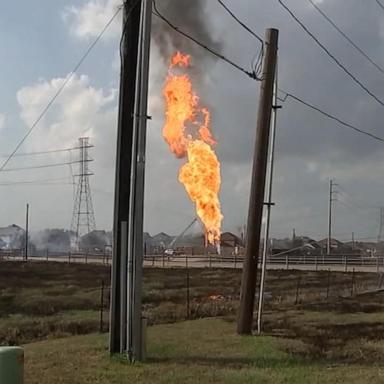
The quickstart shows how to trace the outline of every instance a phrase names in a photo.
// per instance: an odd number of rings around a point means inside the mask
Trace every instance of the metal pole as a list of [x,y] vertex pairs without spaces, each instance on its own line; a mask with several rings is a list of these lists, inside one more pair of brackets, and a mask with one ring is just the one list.
[[102,333],[104,328],[103,325],[104,321],[103,317],[104,307],[104,280],[102,280],[101,283],[100,304],[100,321],[99,332]]
[[186,260],[185,258],[186,266],[185,264],[186,268],[186,319],[189,320],[190,316],[190,278],[188,260],[188,255],[186,255]]
[[297,281],[296,292],[295,299],[295,303],[293,304],[297,305],[299,302],[300,286],[301,280],[301,276],[299,276]]
[[29,228],[29,205],[27,202],[26,209],[26,223],[25,240],[25,259],[27,262],[28,258],[28,246]]
[[128,317],[128,321],[127,326],[128,330],[127,349],[129,353],[128,357],[130,361],[141,361],[144,357],[143,335],[142,300],[143,246],[144,183],[145,179],[145,162],[146,140],[148,91],[150,46],[151,28],[152,4],[152,0],[142,0],[142,5],[140,21],[140,31],[137,72],[136,77],[136,88],[134,116],[134,124],[132,158],[131,180],[130,217],[128,231],[128,259],[132,258],[133,264],[133,268],[132,281],[127,281],[132,287],[132,294],[128,298],[128,310],[132,312],[132,316]]
[[269,253],[269,241],[270,223],[272,203],[273,174],[274,166],[274,159],[275,141],[277,121],[277,111],[279,107],[277,104],[278,100],[278,64],[276,64],[276,69],[274,87],[274,91],[272,111],[272,122],[269,157],[269,169],[268,192],[266,219],[265,227],[264,240],[261,275],[258,304],[257,325],[257,331],[260,335],[262,331],[262,315],[264,299],[264,292],[266,271],[267,257]]
[[333,180],[331,179],[329,183],[329,196],[328,223],[328,230],[327,249],[327,254],[329,255],[331,254],[331,250],[332,222],[332,200],[333,188]]
[[[121,303],[120,290],[121,266],[122,257],[121,250],[121,224],[123,221],[128,222],[130,212],[129,208],[130,192],[131,191],[130,178],[132,162],[133,120],[134,116],[135,92],[140,23],[141,1],[137,2],[126,0],[124,2],[121,53],[122,57],[120,79],[119,110],[116,155],[115,200],[114,211],[113,246],[111,281],[110,338],[109,349],[111,354],[120,352],[121,332],[120,321]],[[124,257],[128,257],[126,253]]]
[[120,322],[119,320],[120,328],[119,333],[120,337],[119,344],[119,351],[121,354],[126,352],[127,345],[127,332],[126,328],[127,320],[127,295],[129,294],[128,281],[127,283],[128,277],[127,275],[131,272],[128,266],[131,262],[127,258],[127,243],[128,229],[127,222],[123,221],[121,224],[120,237],[121,241],[120,248],[121,259],[120,282],[120,306]]
[[352,274],[351,289],[351,296],[353,296],[355,292],[355,268],[353,268]]
[[263,67],[262,80],[260,89],[259,108],[253,166],[247,230],[247,245],[243,268],[240,301],[240,305],[237,329],[238,334],[250,334],[252,330],[254,303],[256,286],[258,260],[260,245],[260,235],[262,219],[266,173],[268,152],[269,134],[271,122],[271,115],[273,100],[273,90],[277,56],[278,34],[278,30],[274,29],[267,29],[265,37],[265,53],[263,63]]

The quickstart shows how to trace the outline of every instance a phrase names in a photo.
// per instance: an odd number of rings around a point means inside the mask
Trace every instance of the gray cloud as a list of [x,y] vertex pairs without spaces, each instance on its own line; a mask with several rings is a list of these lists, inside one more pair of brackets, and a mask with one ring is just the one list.
[[[218,141],[217,149],[222,165],[222,182],[221,199],[224,216],[223,229],[234,230],[246,221],[259,89],[259,84],[220,60],[215,60],[208,52],[186,41],[154,17],[154,43],[152,47],[151,70],[150,113],[153,118],[148,127],[146,190],[146,229],[152,233],[162,230],[175,234],[194,217],[194,206],[177,180],[178,170],[183,161],[173,158],[161,136],[161,129],[164,117],[161,89],[167,73],[166,59],[176,48],[192,55],[194,80],[203,104],[212,108],[212,128]],[[279,113],[278,123],[274,193],[275,206],[273,210],[272,232],[279,235],[290,234],[293,227],[300,233],[321,237],[326,233],[328,177],[333,177],[363,205],[363,209],[348,210],[341,204],[335,206],[335,233],[345,234],[354,231],[357,237],[368,234],[377,235],[375,206],[383,205],[382,194],[384,181],[381,175],[384,162],[382,144],[348,130],[292,101],[287,101]],[[316,47],[314,43],[279,6],[277,1],[263,0],[256,3],[250,0],[227,2],[241,18],[261,35],[266,27],[276,27],[280,30],[279,77],[281,87],[362,128],[383,136],[383,109],[359,88]],[[260,44],[232,20],[215,2],[168,0],[158,0],[158,6],[171,21],[249,70]],[[112,215],[112,194],[100,193],[96,190],[112,192],[114,175],[115,103],[106,110],[100,106],[88,119],[86,111],[92,98],[87,97],[88,102],[77,103],[82,128],[89,119],[93,124],[96,160],[92,166],[96,218],[100,227],[110,228]],[[376,60],[384,65],[384,14],[373,4],[355,0],[350,2],[323,1],[320,5],[344,30]],[[10,204],[0,206],[0,213],[5,224],[24,220],[24,208],[27,197],[32,203],[33,223],[36,227],[65,226],[69,223],[71,208],[71,189],[55,194],[44,188],[35,191],[31,188],[22,192],[12,191],[12,199],[3,191],[2,198]],[[375,93],[384,98],[383,89],[384,77],[357,53],[304,1],[286,0],[300,17],[332,52]],[[30,145],[34,149],[50,126],[52,146],[58,146],[54,128],[65,120],[53,109],[48,124],[43,126],[42,136],[37,135]],[[97,106],[109,94],[108,87],[101,78],[90,78]],[[95,63],[105,52],[101,49],[95,56]],[[65,137],[76,139],[81,130]],[[73,121],[66,125],[68,130],[74,129]],[[57,208],[57,195],[62,203]],[[98,30],[89,24],[89,31]],[[117,35],[114,44],[119,44]]]

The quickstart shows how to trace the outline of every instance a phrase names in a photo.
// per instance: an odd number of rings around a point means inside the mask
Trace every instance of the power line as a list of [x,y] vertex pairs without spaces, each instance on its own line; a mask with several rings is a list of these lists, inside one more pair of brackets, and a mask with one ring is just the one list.
[[46,182],[42,183],[36,182],[13,182],[9,183],[0,183],[0,187],[13,186],[24,185],[37,186],[56,185],[61,185],[59,186],[68,185],[73,185],[73,183],[69,182]]
[[384,102],[364,85],[361,81],[346,68],[328,49],[325,45],[321,43],[317,37],[304,25],[288,6],[284,4],[282,0],[277,0],[279,3],[291,16],[301,27],[316,43],[332,60],[336,63],[338,67],[344,71],[356,84],[381,105],[384,106]]
[[361,134],[363,134],[381,142],[384,142],[384,138],[380,137],[376,135],[361,129],[351,124],[344,121],[337,117],[302,99],[292,94],[281,89],[279,89],[279,91],[285,93],[285,97],[283,99],[279,99],[284,102],[287,98],[291,98],[300,103],[306,106],[311,109],[320,113],[328,118],[333,120],[344,126],[353,130]]
[[[16,157],[30,156],[48,154],[55,153],[66,152],[74,150],[80,149],[80,147],[73,147],[71,148],[67,148],[50,150],[33,152],[19,153],[14,154],[13,156]],[[2,154],[4,155],[0,155],[0,157],[7,157],[11,156],[8,154],[6,155]],[[89,146],[89,148],[92,147],[94,146]]]
[[0,171],[3,171],[5,167],[21,146],[24,142],[29,136],[47,112],[58,97],[75,74],[86,58],[104,34],[105,32],[112,23],[121,10],[120,6],[103,28],[101,31],[82,56],[73,69],[48,103],[43,109],[39,116],[38,116],[22,139],[18,143],[13,151],[3,163],[0,168]]
[[[9,181],[1,182],[0,185],[1,186],[15,185],[34,184],[41,184],[50,183],[59,182],[58,184],[65,182],[63,181],[68,181],[68,177],[61,177],[59,178],[53,178],[38,180],[31,180],[13,181]],[[73,182],[69,183],[72,184],[72,183]]]
[[376,0],[376,2],[384,11],[384,5],[378,0]]
[[[59,163],[47,164],[32,166],[22,167],[14,168],[0,169],[0,172],[9,172],[16,171],[29,170],[36,169],[49,168],[62,166],[71,165],[76,163],[80,163],[83,161],[73,161],[71,162],[65,162]],[[92,161],[93,160],[89,159],[87,160],[83,160],[87,162]]]
[[239,24],[246,30],[256,38],[262,45],[263,46],[264,45],[264,41],[261,37],[248,27],[245,23],[240,20],[226,4],[221,0],[217,0],[222,7],[235,19],[238,24]]
[[254,73],[256,73],[257,77],[260,77],[260,73],[263,55],[264,55],[264,40],[255,32],[250,28],[236,16],[232,10],[221,0],[217,0],[218,2],[235,21],[254,37],[261,43],[261,48],[258,54],[257,61],[253,60],[253,64],[252,66],[254,70]]
[[380,207],[376,206],[366,205],[364,201],[355,197],[349,192],[341,185],[339,183],[339,192],[346,198],[354,205],[358,208],[362,210],[366,210],[366,211],[375,209],[375,210]]
[[254,72],[251,72],[245,69],[231,60],[222,55],[206,45],[202,43],[192,36],[182,30],[169,21],[158,9],[155,0],[153,0],[154,11],[153,14],[159,18],[171,28],[177,32],[209,52],[215,56],[226,62],[238,70],[244,73],[249,77],[255,80],[260,80]]
[[316,3],[312,0],[308,0],[309,3],[328,21],[346,40],[362,55],[373,65],[383,74],[384,74],[384,69],[378,64],[361,48],[339,27],[337,25]]
[[354,206],[348,201],[342,201],[338,200],[338,206],[339,204],[341,205],[348,209],[352,212],[360,216],[363,215],[369,216],[372,220],[372,212],[370,213],[364,210],[360,209],[355,206]]
[[[291,98],[313,110],[318,112],[328,118],[335,121],[344,126],[361,134],[363,134],[381,142],[384,142],[384,138],[378,136],[355,126],[341,119],[302,99],[292,93],[280,89],[278,90],[286,95],[283,99],[279,98],[279,100],[285,102],[287,98]],[[160,14],[156,6],[155,0],[153,0],[154,8],[157,13],[153,13],[158,17],[161,18],[164,22],[168,24],[170,28],[181,34],[189,39],[192,39],[196,44],[212,53],[212,50],[201,43],[197,40],[191,37],[183,32],[177,27],[170,23],[164,16]],[[254,76],[250,76],[249,72],[236,64],[234,64],[233,67],[238,70],[246,74],[254,80],[261,80]],[[219,54],[213,53],[219,58],[224,60],[228,62],[226,58]],[[229,63],[232,65],[232,62]]]

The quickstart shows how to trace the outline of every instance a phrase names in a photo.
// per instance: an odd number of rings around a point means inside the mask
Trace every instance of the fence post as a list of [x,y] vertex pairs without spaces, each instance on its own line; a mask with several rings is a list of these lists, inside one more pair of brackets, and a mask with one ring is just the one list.
[[68,255],[68,262],[70,265],[71,261],[71,253],[69,250]]
[[100,303],[100,319],[99,332],[102,333],[103,331],[103,325],[104,319],[103,321],[104,299],[104,280],[101,281],[101,286]]
[[382,272],[380,275],[380,278],[378,280],[378,289],[381,289],[383,283],[384,275]]
[[328,269],[327,287],[326,296],[327,301],[328,301],[330,289],[330,285],[331,271],[332,270]]
[[190,279],[188,261],[188,256],[187,253],[185,258],[186,266],[186,319],[189,320],[190,318]]
[[318,257],[316,254],[315,259],[315,270],[318,271]]
[[353,296],[355,292],[355,269],[354,267],[352,273],[351,288],[351,296]]
[[286,268],[288,271],[289,267],[289,262],[288,253],[286,256]]
[[49,259],[49,251],[50,250],[46,249],[46,260],[48,263]]
[[379,273],[379,256],[377,256],[377,273]]
[[212,262],[211,255],[209,252],[209,268],[212,268]]
[[345,271],[346,273],[348,269],[347,263],[348,265],[347,260],[347,256],[344,256]]
[[237,269],[237,254],[235,251],[234,258],[234,269]]
[[162,267],[165,268],[165,255],[163,251],[162,256]]
[[85,263],[88,264],[88,251],[87,249],[85,256]]
[[153,255],[152,261],[152,265],[154,268],[155,264],[155,255]]
[[301,280],[301,276],[299,276],[297,282],[296,292],[295,301],[295,305],[297,305],[299,301],[299,293]]

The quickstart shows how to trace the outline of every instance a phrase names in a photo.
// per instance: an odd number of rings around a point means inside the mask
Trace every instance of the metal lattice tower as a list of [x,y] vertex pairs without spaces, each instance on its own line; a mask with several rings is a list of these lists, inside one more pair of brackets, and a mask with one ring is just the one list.
[[78,180],[76,192],[74,198],[74,202],[71,229],[76,235],[76,243],[78,246],[79,239],[82,235],[86,234],[96,229],[96,225],[95,220],[91,192],[89,180],[89,176],[94,175],[89,170],[88,163],[93,160],[88,156],[88,149],[92,147],[89,143],[89,137],[79,138],[79,169]]

